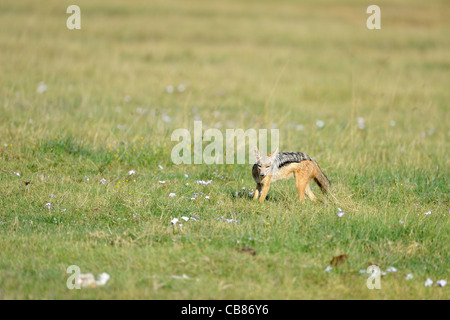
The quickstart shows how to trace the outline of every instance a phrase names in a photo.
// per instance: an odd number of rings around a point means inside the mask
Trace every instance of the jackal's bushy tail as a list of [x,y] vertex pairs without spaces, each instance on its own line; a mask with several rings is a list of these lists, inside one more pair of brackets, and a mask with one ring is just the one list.
[[313,160],[318,169],[318,172],[314,178],[315,182],[318,184],[321,189],[323,193],[327,193],[329,190],[331,186],[331,183],[327,177],[322,171],[317,163]]

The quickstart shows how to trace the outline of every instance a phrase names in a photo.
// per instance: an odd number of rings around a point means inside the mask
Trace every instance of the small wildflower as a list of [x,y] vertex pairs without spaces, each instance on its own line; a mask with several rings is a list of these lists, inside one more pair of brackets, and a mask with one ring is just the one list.
[[165,181],[159,181],[160,184],[165,184],[167,182]]
[[102,184],[106,184],[107,182],[108,181],[104,178],[103,177],[100,181]]
[[183,276],[174,275],[170,276],[171,278],[179,280],[190,280],[191,278],[185,274],[181,275]]
[[41,94],[45,92],[45,90],[46,92],[48,88],[46,84],[42,81],[38,84],[37,91],[37,93]]
[[160,165],[158,165],[158,168],[162,170],[165,169]]
[[177,218],[173,218],[171,221],[172,224],[175,225],[176,225],[176,224],[179,220]]
[[317,120],[316,123],[316,125],[318,129],[322,129],[324,126],[325,125],[324,121],[321,120]]
[[324,270],[324,272],[328,272],[332,270],[332,268],[333,267],[329,266]]
[[212,180],[205,181],[203,180],[196,180],[195,182],[198,184],[204,185],[208,185],[208,184],[212,183]]
[[180,218],[187,222],[189,219],[189,217],[183,216]]
[[20,177],[20,173],[16,172],[14,172],[14,174]]
[[53,209],[53,208],[51,204],[52,203],[46,203],[44,206],[51,210]]
[[433,283],[433,282],[430,278],[426,278],[428,279],[426,280],[424,285],[427,287],[430,287]]
[[392,267],[387,268],[386,271],[389,272],[394,273],[398,271],[396,268],[391,266]]
[[436,280],[436,285],[442,287],[446,286],[447,282],[446,280],[438,280],[437,282]]
[[408,280],[412,280],[413,279],[413,275],[410,273],[406,275],[405,279]]
[[166,92],[170,94],[174,92],[174,87],[171,85],[170,85],[166,87]]
[[96,284],[99,286],[102,286],[106,284],[109,280],[110,279],[110,275],[109,274],[104,272],[105,273],[101,273],[98,277],[98,280],[96,280]]
[[163,115],[162,118],[163,121],[167,123],[171,122],[172,120],[172,118],[171,117],[167,115]]
[[431,211],[426,212],[423,214],[427,215],[430,215],[431,213]]
[[345,213],[344,210],[343,212],[341,208],[338,208],[339,212],[338,211],[337,215],[340,219]]
[[131,170],[127,173],[130,175],[132,175],[136,173],[135,170]]
[[175,193],[171,193],[170,192],[169,197],[174,197],[177,195]]
[[360,130],[364,130],[366,127],[364,118],[360,117],[359,116],[356,120],[358,124],[358,129]]

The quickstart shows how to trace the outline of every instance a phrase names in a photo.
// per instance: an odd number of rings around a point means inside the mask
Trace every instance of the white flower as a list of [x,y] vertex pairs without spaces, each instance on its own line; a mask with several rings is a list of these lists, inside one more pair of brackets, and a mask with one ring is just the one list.
[[166,87],[166,92],[170,94],[174,92],[174,87],[171,85],[170,85]]
[[392,267],[388,267],[386,270],[387,272],[391,272],[394,273],[398,271],[396,268],[391,266]]
[[408,280],[412,280],[413,278],[413,274],[410,273],[406,275],[405,279]]
[[56,197],[56,195],[54,194],[50,194],[50,197]]
[[53,210],[54,209],[51,204],[52,203],[46,203],[44,206],[48,208],[49,210]]
[[210,199],[210,197],[209,196],[205,196],[205,199]]
[[433,283],[433,282],[429,277],[425,282],[425,284],[423,284],[427,287],[430,287]]
[[172,274],[171,278],[181,280],[190,280],[191,278],[185,274],[181,275],[183,276],[173,275]]
[[324,272],[328,272],[332,270],[332,268],[333,267],[329,266],[324,270]]
[[188,174],[184,174],[185,178],[188,178]]
[[159,181],[160,184],[165,184],[167,182],[165,181]]
[[172,118],[171,117],[167,115],[163,115],[162,118],[163,121],[167,123],[171,122],[172,120]]
[[96,284],[99,286],[103,286],[104,285],[109,281],[110,277],[110,275],[106,273],[102,273],[98,276],[98,280],[96,280]]
[[178,92],[184,92],[186,88],[187,87],[183,84],[179,84],[177,88]]
[[394,127],[396,124],[397,123],[393,120],[390,121],[390,126]]
[[99,181],[103,184],[107,183],[107,180],[103,178]]
[[162,170],[165,169],[160,165],[158,165],[158,168]]
[[175,193],[171,193],[170,192],[169,197],[174,197],[177,195]]
[[196,183],[199,184],[203,185],[207,185],[213,182],[212,181],[212,180],[205,181],[203,180],[196,180]]
[[176,224],[179,220],[177,218],[173,218],[171,221],[172,224],[175,225],[176,225]]
[[20,173],[16,172],[14,172],[14,174],[20,177]]
[[47,91],[47,87],[48,88],[46,84],[42,81],[38,84],[37,91],[37,93],[41,94],[46,91]]
[[316,123],[317,128],[321,129],[323,128],[325,124],[324,121],[320,120],[317,120]]
[[344,210],[343,212],[341,208],[338,208],[339,212],[338,211],[337,215],[340,219],[345,213]]
[[423,214],[427,215],[430,215],[431,213],[431,211],[426,212]]
[[357,118],[358,127],[360,130],[364,130],[365,128],[365,122],[364,118],[360,117]]
[[184,220],[184,221],[188,221],[189,219],[189,217],[183,216],[180,218]]
[[446,286],[447,282],[446,280],[438,280],[437,282],[436,280],[436,285],[441,286],[439,287],[443,287]]
[[127,173],[130,175],[132,175],[136,173],[135,170],[131,170]]

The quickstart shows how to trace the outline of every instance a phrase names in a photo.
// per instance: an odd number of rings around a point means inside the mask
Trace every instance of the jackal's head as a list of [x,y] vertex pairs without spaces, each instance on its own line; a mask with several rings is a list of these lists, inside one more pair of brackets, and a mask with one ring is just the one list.
[[255,151],[256,166],[259,176],[262,177],[273,174],[272,170],[272,166],[276,157],[278,153],[278,148],[270,154],[268,155],[262,155],[261,151],[259,149],[255,148],[254,153]]

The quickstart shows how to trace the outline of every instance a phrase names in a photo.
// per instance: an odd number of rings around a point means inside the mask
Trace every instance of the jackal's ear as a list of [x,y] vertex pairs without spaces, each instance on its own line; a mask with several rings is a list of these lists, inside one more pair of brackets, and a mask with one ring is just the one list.
[[273,151],[270,155],[269,153],[269,157],[273,159],[277,156],[278,152],[278,147],[274,150],[276,151]]
[[262,154],[261,156],[261,152],[255,145],[254,152],[256,162],[258,162],[261,158]]

